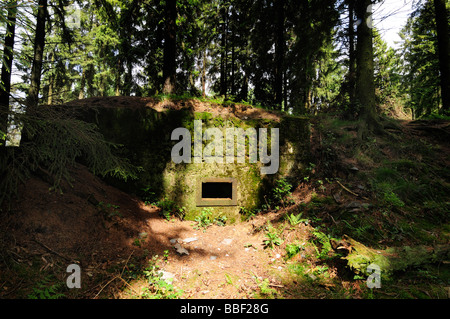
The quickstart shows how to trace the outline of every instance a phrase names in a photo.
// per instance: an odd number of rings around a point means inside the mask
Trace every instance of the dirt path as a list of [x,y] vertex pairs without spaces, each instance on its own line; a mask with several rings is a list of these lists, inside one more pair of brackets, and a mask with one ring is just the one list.
[[[268,279],[271,284],[277,285],[270,270],[276,270],[282,258],[276,258],[275,251],[263,248],[265,232],[253,232],[256,224],[264,224],[267,217],[258,216],[251,221],[225,226],[212,225],[204,229],[195,229],[196,222],[174,219],[168,221],[159,215],[158,208],[146,205],[138,199],[108,185],[88,172],[86,168],[80,165],[73,170],[74,181],[72,187],[68,187],[61,193],[49,192],[49,184],[38,178],[31,178],[20,191],[20,198],[13,206],[12,210],[0,222],[2,257],[10,259],[11,265],[16,264],[29,268],[29,286],[35,286],[41,279],[36,277],[36,272],[49,271],[63,282],[66,275],[65,269],[69,263],[79,263],[82,270],[82,281],[87,288],[80,292],[82,298],[90,298],[108,295],[117,298],[136,298],[120,292],[120,281],[109,281],[135,260],[145,263],[155,255],[162,256],[168,253],[167,261],[162,266],[162,270],[174,278],[173,286],[184,291],[182,298],[250,298],[262,280]],[[0,278],[4,287],[12,287],[21,280],[9,265],[4,264],[4,278]],[[144,287],[143,282],[137,281],[133,284],[136,292]],[[185,249],[188,254],[177,253],[176,244]],[[0,294],[7,293],[6,297],[14,296],[13,291],[4,289]]]
[[[167,262],[163,264],[161,269],[167,277],[173,278],[173,286],[184,291],[183,298],[248,298],[257,288],[257,280],[262,280],[270,277],[268,269],[277,268],[276,258],[271,258],[270,254],[263,247],[263,235],[259,233],[252,234],[252,224],[248,223],[226,226],[212,225],[205,230],[199,229],[194,229],[192,222],[184,221],[177,221],[169,222],[152,219],[149,228],[159,233],[164,233],[164,239],[161,238],[161,243],[165,244],[165,248],[169,247],[169,256]],[[145,250],[145,244],[141,246]]]

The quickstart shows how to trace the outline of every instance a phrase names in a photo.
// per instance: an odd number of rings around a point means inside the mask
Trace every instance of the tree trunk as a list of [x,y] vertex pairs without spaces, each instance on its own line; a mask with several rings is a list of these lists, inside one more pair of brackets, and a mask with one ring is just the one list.
[[450,37],[448,21],[448,13],[446,8],[445,0],[434,0],[435,14],[436,19],[437,33],[439,57],[440,79],[441,90],[442,106],[441,113],[450,115],[450,42],[449,37]]
[[205,98],[206,96],[206,48],[203,52],[203,56],[202,73],[201,79],[202,91],[202,97]]
[[[48,105],[52,105],[53,103],[53,84],[55,80],[54,78],[54,74],[50,74],[49,79],[49,84],[47,98],[48,99],[47,103]],[[55,53],[53,52],[50,53],[50,58],[52,67],[54,66],[55,58]]]
[[371,0],[360,0],[355,2],[355,9],[357,17],[361,22],[358,26],[357,30],[356,63],[356,77],[355,81],[356,87],[355,99],[357,104],[358,118],[361,121],[358,129],[358,138],[363,140],[369,132],[379,132],[380,126],[377,119],[374,78],[373,46],[372,39],[372,30],[368,23],[371,16]]
[[225,97],[226,100],[227,96],[227,89],[228,85],[227,80],[227,59],[228,49],[227,45],[228,39],[227,40],[228,26],[228,10],[225,8],[221,8],[223,21],[222,25],[221,54],[220,87],[220,95]]
[[79,94],[78,99],[84,99],[84,93],[86,81],[86,67],[83,67],[81,79],[80,84],[80,90]]
[[235,58],[236,60],[235,48],[233,30],[232,32],[232,36],[231,43],[232,47],[231,48],[232,52],[231,63],[231,95],[234,96],[235,96],[236,92],[235,91]]
[[133,67],[130,58],[128,58],[127,63],[127,72],[125,76],[124,91],[124,96],[129,96],[131,95],[132,83],[132,77]]
[[95,96],[94,81],[95,68],[93,64],[91,64],[87,66],[86,82],[87,88],[87,98]]
[[121,75],[123,72],[123,66],[120,58],[118,58],[116,73],[115,80],[115,96],[120,96],[121,86]]
[[164,53],[163,74],[163,94],[172,94],[175,92],[176,78],[176,23],[177,15],[176,0],[166,0],[165,13],[165,20],[166,18],[165,27]]
[[34,47],[34,55],[32,68],[31,73],[31,80],[30,87],[28,92],[27,103],[28,106],[35,106],[38,104],[41,78],[42,65],[43,61],[43,57],[45,42],[45,26],[47,14],[47,0],[39,0],[38,6],[39,6],[38,10],[36,28]]
[[286,70],[284,70],[283,75],[283,92],[284,106],[284,110],[287,111],[288,109],[288,82],[286,74]]
[[312,92],[311,91],[311,86],[310,88],[309,84],[307,88],[305,88],[304,96],[303,101],[304,99],[304,108],[307,114],[308,113],[312,113],[311,104],[311,96]]
[[13,59],[13,49],[14,45],[15,31],[17,8],[17,1],[10,1],[9,6],[11,6],[8,13],[6,34],[5,39],[4,46],[3,63],[1,73],[1,82],[4,86],[0,88],[0,117],[1,121],[0,126],[0,131],[6,133],[8,124],[9,100],[10,93],[11,87],[11,79]]
[[349,24],[348,28],[349,46],[349,69],[348,86],[348,90],[350,106],[350,112],[351,116],[354,116],[356,110],[355,101],[355,75],[356,77],[355,70],[355,48],[354,41],[355,43],[354,20],[354,10],[355,0],[349,0],[348,2]]
[[275,14],[275,70],[275,74],[274,93],[275,97],[274,101],[276,109],[282,110],[281,109],[283,98],[283,66],[285,41],[284,38],[284,0],[275,0],[274,6]]
[[248,101],[248,92],[249,78],[247,72],[244,72],[243,81],[241,90],[240,95],[240,100]]

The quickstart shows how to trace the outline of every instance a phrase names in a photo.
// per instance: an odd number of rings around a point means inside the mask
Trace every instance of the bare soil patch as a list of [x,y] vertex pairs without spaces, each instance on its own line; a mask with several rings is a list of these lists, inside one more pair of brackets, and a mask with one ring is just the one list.
[[[3,262],[0,286],[0,297],[5,298],[25,297],[35,283],[21,281],[16,268],[37,269],[54,273],[63,284],[67,275],[65,268],[74,262],[81,266],[83,287],[78,298],[96,298],[100,297],[129,298],[127,294],[121,291],[122,281],[108,283],[118,273],[111,269],[121,270],[128,268],[134,259],[144,263],[154,255],[162,256],[167,250],[169,257],[162,270],[175,274],[174,286],[183,289],[185,298],[247,298],[257,286],[254,277],[267,278],[269,267],[277,268],[276,261],[263,248],[263,233],[253,231],[257,219],[252,223],[243,223],[225,226],[212,225],[206,229],[194,229],[192,221],[182,221],[175,219],[168,221],[159,215],[157,207],[147,206],[137,198],[108,185],[92,174],[82,164],[72,169],[73,185],[64,185],[65,192],[61,193],[49,190],[51,185],[36,177],[31,179],[20,189],[18,200],[12,204],[12,210],[3,216],[0,226],[3,235],[1,241]],[[174,247],[177,239],[190,255],[179,255]],[[182,241],[187,238],[196,239],[188,243]]]
[[234,103],[220,104],[213,102],[203,101],[195,99],[178,99],[174,98],[160,99],[152,97],[132,97],[119,96],[115,97],[96,97],[80,100],[75,100],[64,105],[68,106],[85,107],[125,108],[135,109],[144,108],[151,108],[159,112],[163,112],[169,110],[176,110],[187,109],[193,112],[210,112],[213,116],[230,117],[236,117],[242,119],[267,119],[279,121],[283,117],[281,113],[254,107],[246,104]]

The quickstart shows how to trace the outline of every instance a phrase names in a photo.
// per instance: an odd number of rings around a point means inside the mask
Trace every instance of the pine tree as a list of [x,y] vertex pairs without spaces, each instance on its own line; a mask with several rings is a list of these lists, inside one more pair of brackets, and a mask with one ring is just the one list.
[[434,5],[436,24],[437,41],[438,45],[439,59],[440,79],[441,93],[442,104],[441,113],[450,114],[450,42],[449,11],[446,6],[446,0],[434,0]]
[[7,123],[9,108],[9,102],[11,86],[11,79],[13,60],[14,44],[16,23],[17,9],[17,1],[14,0],[7,3],[8,14],[6,19],[7,25],[4,43],[3,58],[1,71],[0,88],[0,132],[7,132]]
[[48,18],[47,5],[47,0],[39,0],[38,4],[37,17],[34,42],[34,54],[31,73],[31,80],[27,98],[27,102],[26,102],[28,106],[36,106],[39,101],[39,95],[41,79],[41,75],[43,59],[44,55],[45,39],[46,29],[45,31],[47,16]]
[[404,78],[403,82],[404,90],[410,95],[406,105],[413,110],[413,115],[417,118],[425,114],[430,114],[438,110],[440,103],[439,66],[437,36],[434,15],[434,9],[431,2],[429,1],[418,7],[408,20],[407,24],[402,30],[401,35],[403,39],[402,52],[405,61],[404,66]]
[[165,25],[164,48],[163,80],[163,94],[170,94],[175,93],[176,85],[176,59],[177,45],[176,36],[177,4],[177,0],[166,0],[165,9]]
[[371,20],[372,10],[372,0],[362,0],[356,1],[355,8],[356,16],[360,22],[357,28],[356,63],[356,101],[358,109],[358,118],[360,122],[358,130],[358,139],[364,139],[369,132],[382,132],[382,128],[378,121],[378,116],[376,110],[375,85],[374,78],[373,36],[372,28],[369,24]]

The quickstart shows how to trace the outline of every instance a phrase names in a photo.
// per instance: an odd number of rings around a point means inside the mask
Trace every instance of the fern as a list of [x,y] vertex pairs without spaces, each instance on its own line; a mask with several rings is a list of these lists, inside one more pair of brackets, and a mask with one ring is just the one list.
[[51,278],[47,277],[41,281],[37,283],[37,287],[34,287],[32,293],[28,295],[29,300],[30,299],[60,299],[65,297],[65,295],[57,291],[61,289],[62,285],[61,283],[51,284],[50,283],[50,279]]
[[316,250],[317,256],[317,258],[321,259],[325,259],[328,258],[328,253],[332,250],[332,246],[331,245],[330,240],[327,235],[322,232],[318,231],[313,231],[313,234],[319,243],[320,243],[321,247],[320,249],[315,246],[314,246]]
[[16,195],[18,185],[26,181],[32,173],[40,171],[46,172],[51,176],[53,184],[52,189],[60,189],[60,185],[63,180],[71,182],[70,169],[76,162],[81,160],[94,174],[105,176],[109,175],[123,180],[136,179],[140,168],[134,167],[128,160],[118,156],[117,151],[120,146],[106,141],[102,134],[98,132],[96,125],[79,120],[73,110],[53,107],[44,107],[28,109],[25,113],[14,113],[15,120],[23,126],[22,133],[22,141],[20,147],[7,147],[0,156],[0,205],[5,200],[10,200],[12,196]]

